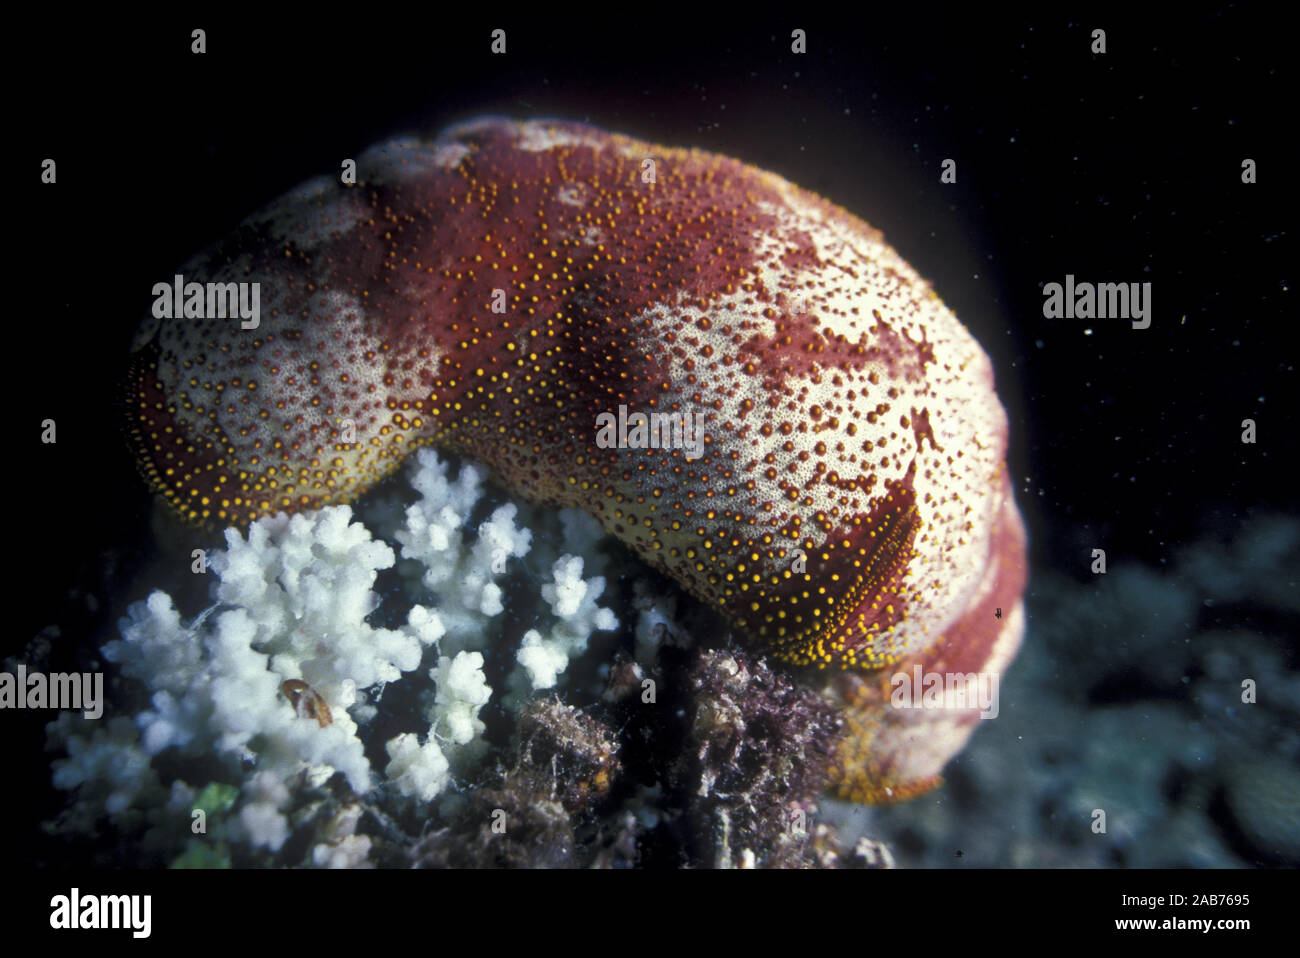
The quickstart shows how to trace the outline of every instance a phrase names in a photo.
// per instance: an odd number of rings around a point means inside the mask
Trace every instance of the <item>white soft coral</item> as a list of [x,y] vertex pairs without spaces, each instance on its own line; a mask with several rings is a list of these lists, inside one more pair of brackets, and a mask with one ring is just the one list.
[[430,673],[437,683],[437,695],[432,717],[434,730],[458,745],[465,745],[484,730],[485,725],[478,717],[479,710],[490,700],[491,691],[483,671],[484,660],[481,653],[461,651],[453,658],[441,657],[437,668]]
[[[193,750],[211,748],[289,775],[305,765],[321,776],[340,770],[358,792],[370,789],[370,769],[348,708],[356,703],[358,691],[393,680],[419,667],[424,649],[438,640],[443,628],[435,612],[416,605],[403,629],[372,628],[365,620],[379,602],[372,589],[377,572],[394,564],[393,550],[351,519],[351,509],[341,506],[289,517],[282,514],[254,522],[245,540],[236,530],[226,530],[227,551],[212,556],[211,568],[220,579],[216,592],[220,605],[233,607],[184,628],[167,595],[155,592],[144,605],[134,605],[122,623],[122,639],[106,645],[105,656],[151,688],[153,708],[136,717],[149,755],[172,746]],[[300,716],[278,690],[287,679],[303,680],[331,711],[331,723]]]
[[[216,779],[241,782],[231,837],[272,854],[285,847],[293,819],[289,805],[298,782],[319,785],[336,772],[343,773],[355,791],[375,796],[375,779],[357,731],[380,713],[384,685],[423,674],[436,682],[436,694],[427,696],[427,732],[399,734],[385,742],[389,791],[427,803],[452,785],[452,770],[485,751],[481,711],[492,697],[481,652],[501,630],[492,620],[505,610],[500,582],[511,560],[528,555],[534,537],[514,504],[501,505],[470,534],[469,522],[482,496],[483,473],[466,463],[452,481],[446,465],[428,449],[418,451],[410,479],[421,498],[406,509],[404,527],[393,531],[403,559],[420,566],[420,584],[436,597],[436,608],[415,604],[399,628],[377,627],[366,621],[381,603],[375,590],[378,574],[398,561],[391,546],[373,536],[344,506],[256,520],[244,535],[227,529],[225,550],[210,557],[216,603],[188,624],[162,591],[132,605],[104,656],[147,687],[150,705],[133,719],[118,718],[100,727],[64,716],[50,726],[51,745],[67,749],[68,757],[55,762],[55,785],[79,793],[67,819],[76,830],[89,830],[98,814],[161,806],[168,795],[151,759],[170,748],[192,757],[216,755],[226,766]],[[551,576],[540,591],[553,616],[549,629],[528,631],[518,651],[509,705],[519,705],[533,690],[553,687],[595,629],[614,629],[618,623],[611,611],[596,604],[606,585],[602,575],[584,579],[582,571],[599,572],[604,560],[595,547],[604,532],[596,521],[572,510],[553,511],[524,507],[525,522],[543,532],[540,562],[551,564]],[[368,845],[363,836],[336,836],[313,846],[315,864],[364,864]],[[302,696],[317,696],[328,710],[302,707]],[[192,795],[189,786],[172,781],[172,797]],[[289,679],[307,684],[293,689],[294,703],[282,690]]]
[[421,583],[440,598],[439,611],[446,629],[445,649],[450,652],[485,646],[488,633],[487,620],[503,611],[501,588],[494,579],[506,573],[509,558],[526,556],[531,544],[532,532],[516,527],[517,506],[504,504],[479,526],[477,540],[468,550],[462,546],[464,527],[482,493],[482,475],[473,465],[463,464],[455,481],[447,479],[447,467],[432,450],[422,449],[417,454],[417,470],[411,484],[421,493],[421,499],[407,509],[405,527],[395,532],[403,558],[417,560],[425,567]]
[[449,762],[435,741],[431,740],[422,745],[414,733],[404,733],[388,741],[385,746],[390,759],[385,771],[387,777],[403,795],[427,802],[437,796],[450,782]]
[[533,690],[553,687],[571,659],[585,651],[592,630],[611,630],[618,627],[618,620],[610,609],[598,606],[597,601],[605,589],[605,580],[601,575],[585,581],[582,576],[585,561],[580,556],[565,555],[555,561],[552,569],[553,581],[542,586],[542,596],[549,605],[557,621],[546,638],[534,629],[526,633],[516,657],[519,664],[526,671]]

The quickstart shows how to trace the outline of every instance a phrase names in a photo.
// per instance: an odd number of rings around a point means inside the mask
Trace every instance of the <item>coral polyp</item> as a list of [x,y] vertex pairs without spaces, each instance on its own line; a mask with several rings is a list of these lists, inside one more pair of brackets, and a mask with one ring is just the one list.
[[[132,442],[148,480],[187,521],[240,526],[262,516],[345,503],[364,493],[422,443],[453,450],[486,464],[507,487],[530,502],[583,508],[643,559],[728,617],[762,649],[789,665],[842,672],[831,693],[848,707],[850,732],[836,769],[840,791],[856,799],[888,797],[927,785],[970,731],[969,712],[889,716],[874,682],[884,668],[909,664],[974,673],[1008,663],[1021,638],[1024,536],[1004,468],[1008,428],[985,353],[924,280],[864,221],[774,175],[719,155],[659,146],[571,123],[483,118],[450,129],[432,140],[401,139],[372,148],[356,159],[358,185],[315,179],[247,220],[235,235],[187,263],[181,273],[206,284],[259,283],[261,315],[251,323],[196,307],[190,317],[150,318],[138,335],[130,385]],[[599,428],[602,417],[618,417],[617,442]]]

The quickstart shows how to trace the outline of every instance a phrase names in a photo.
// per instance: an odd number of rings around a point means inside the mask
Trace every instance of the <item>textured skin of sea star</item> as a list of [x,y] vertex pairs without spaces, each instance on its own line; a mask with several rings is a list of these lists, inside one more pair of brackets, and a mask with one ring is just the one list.
[[[974,709],[891,711],[882,683],[896,666],[998,672],[1014,655],[1023,629],[1024,535],[1004,467],[1008,428],[985,353],[932,290],[867,223],[776,176],[719,155],[661,147],[571,123],[484,118],[451,128],[433,140],[401,139],[372,148],[357,159],[358,186],[315,179],[248,219],[235,235],[184,265],[186,282],[260,282],[261,322],[247,331],[237,318],[149,319],[139,331],[129,384],[132,443],[148,480],[185,519],[207,525],[243,524],[259,516],[352,500],[395,469],[417,444],[434,443],[487,464],[510,490],[531,501],[586,509],[641,557],[726,615],[771,654],[791,666],[840,672],[826,692],[845,704],[848,731],[838,759],[837,790],[860,801],[903,796],[929,786],[970,733]],[[605,448],[597,444],[597,416],[632,412],[702,415],[702,456],[680,448]]]

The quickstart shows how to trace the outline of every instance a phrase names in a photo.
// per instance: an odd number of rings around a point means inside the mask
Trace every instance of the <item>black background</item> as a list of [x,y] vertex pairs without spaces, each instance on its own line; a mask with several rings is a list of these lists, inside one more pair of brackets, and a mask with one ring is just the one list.
[[[22,63],[9,83],[8,183],[19,193],[8,256],[19,297],[7,322],[12,446],[7,497],[15,520],[14,621],[0,652],[15,655],[40,627],[61,624],[60,657],[91,648],[144,587],[129,576],[148,551],[149,496],[124,451],[118,395],[132,332],[152,301],[152,285],[270,199],[382,138],[487,113],[572,118],[668,145],[713,149],[778,173],[865,218],[928,280],[991,354],[1012,426],[1010,465],[1030,529],[1033,566],[1086,577],[1092,547],[1157,565],[1202,535],[1228,536],[1253,512],[1294,511],[1294,154],[1288,151],[1296,94],[1290,33],[1261,8],[1213,5],[1163,15],[1123,12],[957,14],[917,4],[913,13],[765,11],[744,4],[728,15],[627,4],[537,15],[359,7],[298,22],[266,11],[85,20],[52,8],[13,26],[8,53]],[[1041,287],[1070,273],[1083,282],[1152,282],[1153,324],[1135,331],[1126,320],[1045,320]],[[37,755],[43,721],[6,714],[6,748],[34,756],[36,770],[23,792],[15,856],[64,797],[45,792],[49,758]],[[102,597],[95,611],[68,599],[73,586]],[[58,160],[58,185],[39,184],[43,158]],[[190,54],[190,29],[207,29],[207,55]],[[492,56],[489,32],[507,30],[508,54]],[[40,421],[57,420],[58,444],[40,444]],[[807,30],[808,53],[790,53],[790,30]],[[1242,419],[1258,421],[1258,444],[1240,443]],[[939,183],[942,159],[957,160],[957,184]],[[1241,184],[1241,161],[1257,160],[1259,183]],[[1092,55],[1090,32],[1106,29],[1108,53]]]

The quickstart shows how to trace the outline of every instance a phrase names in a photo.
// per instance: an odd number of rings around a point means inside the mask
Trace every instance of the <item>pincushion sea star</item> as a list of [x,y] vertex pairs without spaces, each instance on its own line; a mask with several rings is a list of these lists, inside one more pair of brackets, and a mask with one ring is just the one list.
[[[132,442],[149,482],[188,520],[213,526],[352,500],[388,474],[419,444],[433,443],[483,461],[513,491],[531,501],[585,509],[650,564],[726,615],[773,656],[792,666],[835,670],[826,693],[844,705],[848,731],[836,762],[837,791],[860,801],[903,796],[932,785],[945,761],[963,744],[978,713],[970,706],[903,713],[889,709],[880,669],[921,664],[929,671],[999,672],[1013,657],[1023,630],[1024,534],[1004,466],[1008,429],[985,353],[925,282],[862,220],[772,174],[717,155],[657,146],[572,123],[483,118],[450,129],[431,141],[405,138],[372,148],[357,159],[358,187],[315,179],[247,220],[234,236],[188,262],[182,273],[205,282],[260,282],[261,320],[253,330],[236,319],[200,315],[147,321],[138,335],[130,380]],[[702,416],[702,454],[646,442],[597,443],[597,419],[624,408],[642,415]]]

